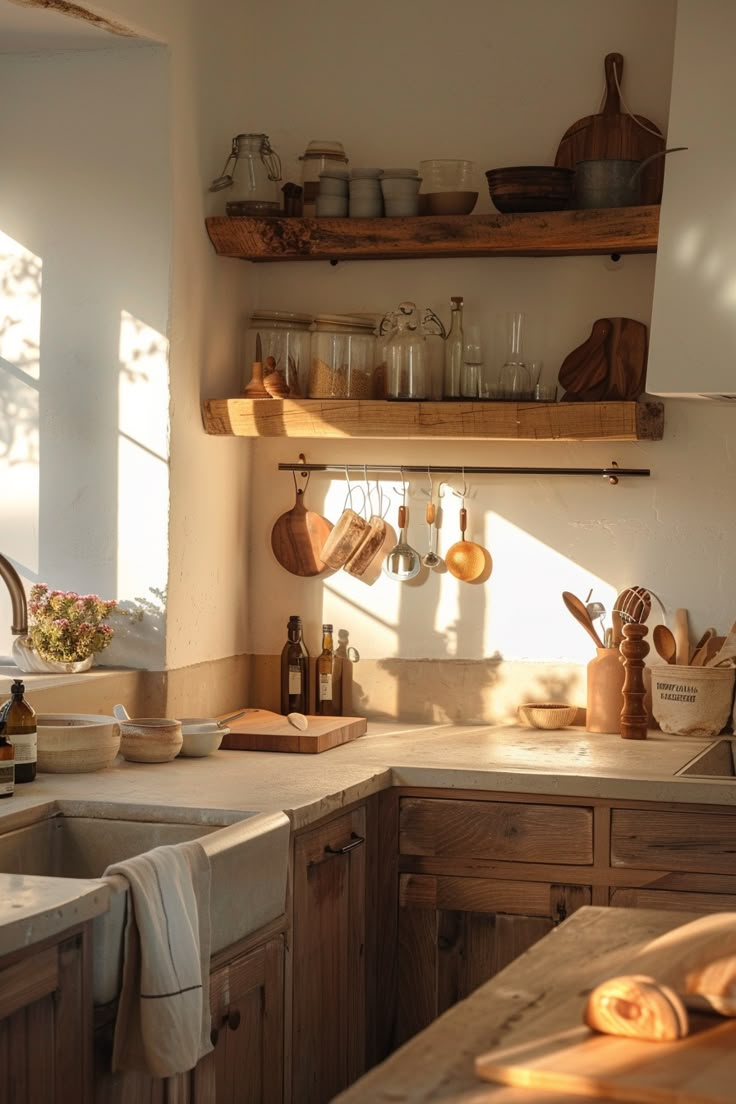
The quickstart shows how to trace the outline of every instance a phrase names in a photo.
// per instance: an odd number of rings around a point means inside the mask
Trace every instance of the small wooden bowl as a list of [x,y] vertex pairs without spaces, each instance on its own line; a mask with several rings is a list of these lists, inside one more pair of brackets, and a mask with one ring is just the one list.
[[39,771],[53,773],[84,773],[107,769],[114,763],[120,747],[121,737],[118,723],[115,718],[102,715],[68,714],[38,714],[37,719],[37,763]]
[[564,703],[553,702],[549,703],[528,703],[520,706],[518,711],[522,718],[532,727],[549,730],[561,729],[572,725],[577,714],[577,707]]

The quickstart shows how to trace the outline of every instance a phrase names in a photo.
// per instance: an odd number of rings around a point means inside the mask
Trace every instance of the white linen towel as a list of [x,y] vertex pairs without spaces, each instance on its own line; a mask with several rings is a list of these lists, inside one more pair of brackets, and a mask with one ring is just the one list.
[[208,857],[198,840],[174,845],[166,845],[108,867],[104,874],[123,876],[130,888],[124,938],[123,977],[115,1028],[112,1064],[113,1071],[134,1070],[165,1078],[192,1069],[203,1055],[212,1050],[209,994],[210,924],[210,867]]

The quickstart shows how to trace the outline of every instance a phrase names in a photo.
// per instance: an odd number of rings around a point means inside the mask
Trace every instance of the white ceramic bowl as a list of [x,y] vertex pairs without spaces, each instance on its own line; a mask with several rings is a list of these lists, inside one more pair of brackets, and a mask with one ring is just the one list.
[[113,764],[120,748],[121,736],[118,723],[114,717],[102,715],[64,714],[37,714],[37,766],[39,771],[51,773],[84,773],[106,769]]
[[179,753],[179,757],[205,757],[217,751],[221,744],[223,737],[229,733],[229,729],[216,726],[212,729],[203,730],[203,726],[192,726],[190,729],[182,727],[182,746]]

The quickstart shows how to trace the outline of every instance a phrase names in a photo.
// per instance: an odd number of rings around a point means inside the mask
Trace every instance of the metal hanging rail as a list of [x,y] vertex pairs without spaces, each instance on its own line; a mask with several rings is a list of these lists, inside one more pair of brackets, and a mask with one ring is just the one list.
[[354,472],[360,475],[367,472],[376,473],[438,475],[540,475],[595,476],[607,479],[610,484],[614,485],[618,483],[620,477],[649,477],[651,473],[650,469],[633,468],[620,468],[614,460],[610,467],[604,468],[523,467],[519,466],[454,466],[399,464],[338,464],[334,463],[324,464],[307,463],[303,454],[300,454],[300,461],[296,463],[279,463],[277,470],[308,473],[319,472],[342,474]]

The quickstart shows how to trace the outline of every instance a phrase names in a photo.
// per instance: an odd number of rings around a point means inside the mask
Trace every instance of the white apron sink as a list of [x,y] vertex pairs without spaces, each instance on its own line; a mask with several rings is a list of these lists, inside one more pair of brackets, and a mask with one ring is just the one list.
[[223,949],[283,914],[285,906],[290,825],[284,813],[266,814],[242,813],[242,818],[231,824],[232,814],[224,814],[225,824],[204,823],[196,820],[196,811],[188,822],[160,820],[153,809],[149,820],[125,819],[116,806],[109,806],[101,816],[99,803],[94,804],[94,815],[83,815],[82,805],[76,804],[79,815],[55,813],[32,823],[0,834],[0,873],[57,878],[101,879],[110,889],[110,910],[93,920],[93,992],[95,1004],[106,1004],[119,994],[127,887],[122,877],[101,877],[108,866],[165,844],[179,844],[198,838],[209,857],[211,869],[211,926],[212,954]]

